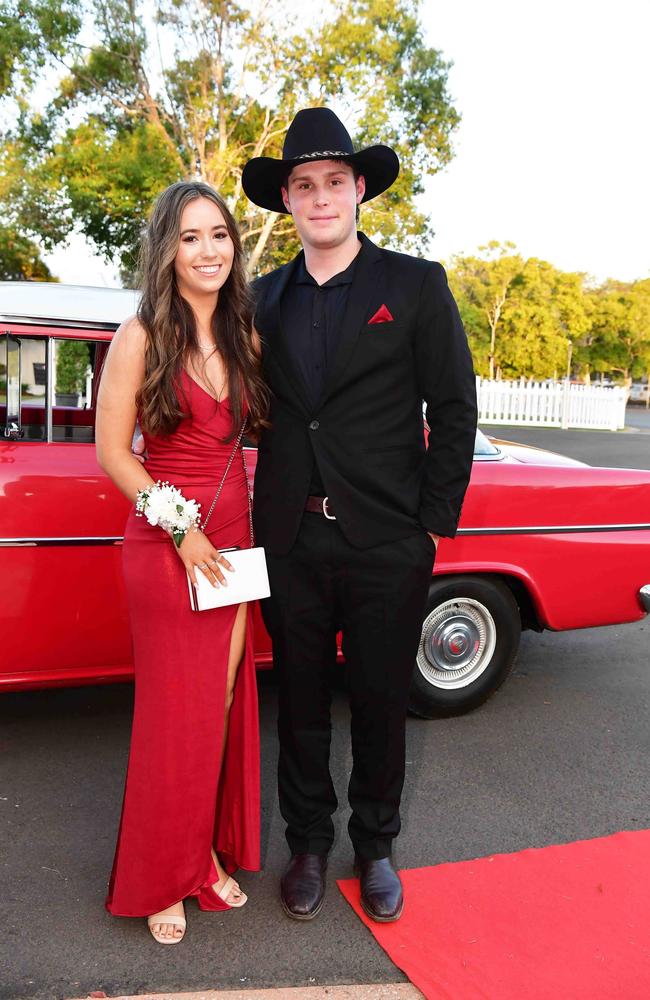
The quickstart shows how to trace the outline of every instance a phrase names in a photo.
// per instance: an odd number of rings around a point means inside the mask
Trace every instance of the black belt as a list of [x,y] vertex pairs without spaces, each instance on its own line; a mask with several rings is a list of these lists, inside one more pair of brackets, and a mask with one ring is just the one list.
[[316,513],[324,515],[328,520],[336,520],[336,518],[331,512],[331,510],[328,497],[324,497],[308,496],[305,506],[305,510],[308,512]]

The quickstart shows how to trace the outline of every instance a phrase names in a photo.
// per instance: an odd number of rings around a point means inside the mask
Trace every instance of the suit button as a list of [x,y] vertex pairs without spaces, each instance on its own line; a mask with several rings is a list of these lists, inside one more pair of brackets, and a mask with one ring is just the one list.
[[309,425],[309,429],[313,431],[318,430],[320,425],[318,420],[312,420],[312,421]]

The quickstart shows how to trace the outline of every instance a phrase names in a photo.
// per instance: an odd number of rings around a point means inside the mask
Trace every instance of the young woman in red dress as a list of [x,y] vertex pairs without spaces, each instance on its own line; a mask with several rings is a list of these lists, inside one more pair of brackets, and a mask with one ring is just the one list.
[[[194,895],[202,909],[221,910],[244,905],[247,897],[230,875],[237,869],[259,869],[259,737],[251,609],[244,603],[196,613],[190,609],[186,577],[202,573],[216,586],[227,586],[230,565],[220,549],[250,546],[248,489],[240,444],[206,531],[187,522],[162,526],[149,523],[165,482],[178,489],[185,501],[197,501],[202,519],[207,514],[244,421],[247,433],[255,435],[264,421],[269,399],[260,374],[242,247],[235,221],[220,196],[203,183],[180,182],[163,191],[153,211],[144,244],[142,297],[137,316],[126,321],[115,334],[104,368],[98,402],[97,451],[100,465],[134,504],[125,531],[123,565],[132,627],[136,683],[132,739],[121,820],[106,907],[115,916],[146,916],[154,938],[162,944],[178,943],[186,930],[183,900]],[[142,428],[148,457],[143,465],[131,452],[136,419]]]

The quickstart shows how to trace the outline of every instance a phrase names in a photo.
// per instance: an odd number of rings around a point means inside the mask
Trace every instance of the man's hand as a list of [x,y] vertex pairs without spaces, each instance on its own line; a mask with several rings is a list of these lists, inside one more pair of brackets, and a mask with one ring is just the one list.
[[132,443],[132,453],[140,463],[144,464],[146,458],[145,453],[145,443],[144,438],[140,433]]
[[433,541],[437,551],[439,541],[441,536],[439,536],[433,533],[429,532],[429,534],[432,540]]

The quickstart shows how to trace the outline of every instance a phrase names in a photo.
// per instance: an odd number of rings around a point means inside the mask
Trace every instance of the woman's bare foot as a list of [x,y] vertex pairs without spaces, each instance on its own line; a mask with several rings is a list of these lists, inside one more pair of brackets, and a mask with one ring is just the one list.
[[[150,930],[155,939],[161,943],[168,944],[176,943],[183,938],[185,931],[185,914],[183,902],[181,901],[148,917],[147,921]],[[165,921],[165,917],[173,917],[175,922]]]
[[[217,882],[212,884],[214,891],[218,893],[224,885],[228,877],[228,874],[220,863],[213,848],[211,850],[212,858],[218,873],[219,878]],[[235,906],[240,903],[244,895],[238,883],[235,881],[225,901],[231,906]]]

